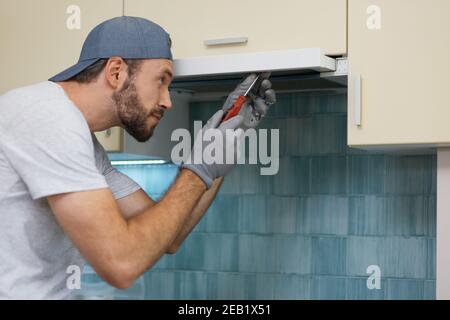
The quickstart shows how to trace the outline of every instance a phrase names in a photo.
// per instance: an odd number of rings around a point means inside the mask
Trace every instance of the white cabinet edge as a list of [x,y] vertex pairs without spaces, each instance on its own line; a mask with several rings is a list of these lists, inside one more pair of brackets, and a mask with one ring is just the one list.
[[336,60],[324,55],[322,49],[318,48],[307,48],[303,49],[297,49],[274,51],[207,56],[181,59],[175,59],[173,63],[174,69],[174,77],[177,79],[193,76],[207,76],[266,71],[314,70],[320,72],[328,72],[336,70]]

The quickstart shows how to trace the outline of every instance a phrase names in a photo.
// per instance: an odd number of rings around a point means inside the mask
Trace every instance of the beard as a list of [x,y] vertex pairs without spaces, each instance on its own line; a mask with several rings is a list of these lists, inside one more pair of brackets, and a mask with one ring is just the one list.
[[156,126],[148,126],[147,121],[150,116],[155,115],[162,118],[164,111],[162,108],[154,108],[149,112],[147,112],[138,95],[136,87],[134,83],[131,79],[127,79],[124,83],[123,87],[117,92],[114,92],[112,97],[117,108],[119,118],[124,129],[139,142],[145,142],[149,140],[153,134],[154,130]]

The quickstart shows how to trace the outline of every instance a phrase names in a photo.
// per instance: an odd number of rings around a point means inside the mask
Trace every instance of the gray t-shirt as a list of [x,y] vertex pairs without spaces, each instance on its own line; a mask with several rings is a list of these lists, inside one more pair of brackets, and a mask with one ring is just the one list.
[[78,266],[82,270],[84,262],[80,254],[58,224],[45,197],[56,194],[104,188],[110,188],[116,199],[129,195],[141,188],[135,182],[112,167],[104,150],[90,131],[84,117],[58,84],[46,81],[37,84],[12,90],[0,97],[0,299],[61,299],[70,298],[75,292],[67,288],[67,282],[73,271],[67,270],[71,266]]

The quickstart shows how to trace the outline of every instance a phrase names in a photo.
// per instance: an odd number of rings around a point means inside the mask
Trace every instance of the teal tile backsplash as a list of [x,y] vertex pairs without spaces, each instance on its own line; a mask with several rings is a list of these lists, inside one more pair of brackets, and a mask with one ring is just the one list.
[[338,237],[313,237],[312,240],[311,258],[312,270],[312,274],[317,275],[337,275],[344,276],[347,272],[347,263],[346,259],[347,255],[347,239]]
[[[147,299],[435,299],[436,219],[436,155],[398,155],[374,153],[348,148],[346,144],[347,98],[345,93],[312,92],[279,94],[279,100],[270,110],[260,127],[280,129],[280,167],[276,176],[260,176],[258,165],[243,165],[236,168],[226,177],[220,192],[205,216],[175,255],[165,255],[145,276]],[[151,195],[158,200],[167,189],[177,174],[177,167],[172,165],[119,167],[134,179]],[[191,103],[191,120],[207,120],[222,103],[219,101]],[[379,265],[381,273],[381,288],[368,290],[366,268],[371,265]]]
[[313,277],[313,278],[310,284],[310,298],[313,299],[328,300],[333,299],[341,300],[346,299],[347,283],[346,278],[342,277],[336,277],[323,276],[319,277]]

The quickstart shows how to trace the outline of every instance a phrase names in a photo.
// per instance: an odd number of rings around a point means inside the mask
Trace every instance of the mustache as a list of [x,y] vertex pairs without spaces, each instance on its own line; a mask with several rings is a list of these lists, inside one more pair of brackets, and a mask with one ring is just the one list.
[[158,108],[156,109],[151,111],[148,116],[149,117],[153,115],[154,115],[160,118],[163,118],[165,110],[162,108]]

